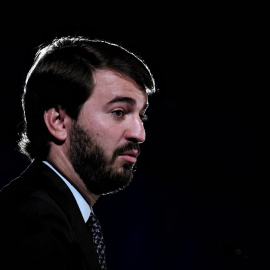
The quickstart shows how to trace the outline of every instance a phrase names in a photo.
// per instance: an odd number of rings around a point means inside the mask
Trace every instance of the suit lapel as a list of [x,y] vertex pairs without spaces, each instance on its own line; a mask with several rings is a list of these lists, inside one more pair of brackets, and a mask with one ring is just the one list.
[[43,179],[43,184],[47,190],[65,213],[70,223],[73,228],[84,257],[86,264],[90,270],[99,270],[100,268],[96,251],[93,245],[93,241],[85,223],[79,208],[75,199],[71,191],[60,177],[50,168],[42,162],[34,161],[31,167],[35,167],[44,177],[40,177]]

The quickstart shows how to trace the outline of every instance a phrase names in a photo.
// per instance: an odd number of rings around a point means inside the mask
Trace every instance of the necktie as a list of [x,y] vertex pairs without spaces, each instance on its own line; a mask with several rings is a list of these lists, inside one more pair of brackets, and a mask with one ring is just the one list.
[[93,242],[97,252],[100,265],[102,270],[106,270],[107,269],[106,265],[105,250],[105,245],[104,240],[99,221],[93,212],[92,211],[88,221],[88,224],[93,237]]

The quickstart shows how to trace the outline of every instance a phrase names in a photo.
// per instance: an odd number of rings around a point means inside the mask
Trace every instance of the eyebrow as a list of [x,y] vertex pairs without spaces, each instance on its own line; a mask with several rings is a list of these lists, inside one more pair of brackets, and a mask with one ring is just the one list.
[[[107,104],[111,104],[119,102],[124,102],[129,104],[133,106],[136,105],[136,100],[132,98],[123,96],[118,96],[108,102]],[[143,107],[143,109],[146,109],[149,105],[150,104],[146,103],[145,104]]]

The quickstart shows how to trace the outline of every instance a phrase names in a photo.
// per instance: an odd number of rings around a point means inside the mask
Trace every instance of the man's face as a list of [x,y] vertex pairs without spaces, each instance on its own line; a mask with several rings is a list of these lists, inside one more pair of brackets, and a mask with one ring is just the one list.
[[95,72],[95,88],[90,98],[86,101],[81,110],[78,120],[73,122],[71,130],[69,155],[72,165],[89,190],[95,194],[102,194],[111,193],[120,190],[128,185],[133,176],[134,167],[140,151],[139,146],[145,139],[145,132],[142,120],[144,117],[148,102],[146,93],[140,90],[136,84],[131,80],[111,71],[100,70]]

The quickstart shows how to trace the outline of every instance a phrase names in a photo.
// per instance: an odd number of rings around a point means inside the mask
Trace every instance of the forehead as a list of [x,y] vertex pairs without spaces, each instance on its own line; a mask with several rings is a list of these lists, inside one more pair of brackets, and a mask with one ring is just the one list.
[[131,78],[124,76],[116,72],[108,70],[96,70],[94,73],[94,89],[92,94],[89,100],[95,101],[97,102],[104,103],[108,102],[113,99],[120,96],[123,97],[129,97],[135,100],[137,105],[142,106],[148,103],[148,98],[146,92],[139,87]]

